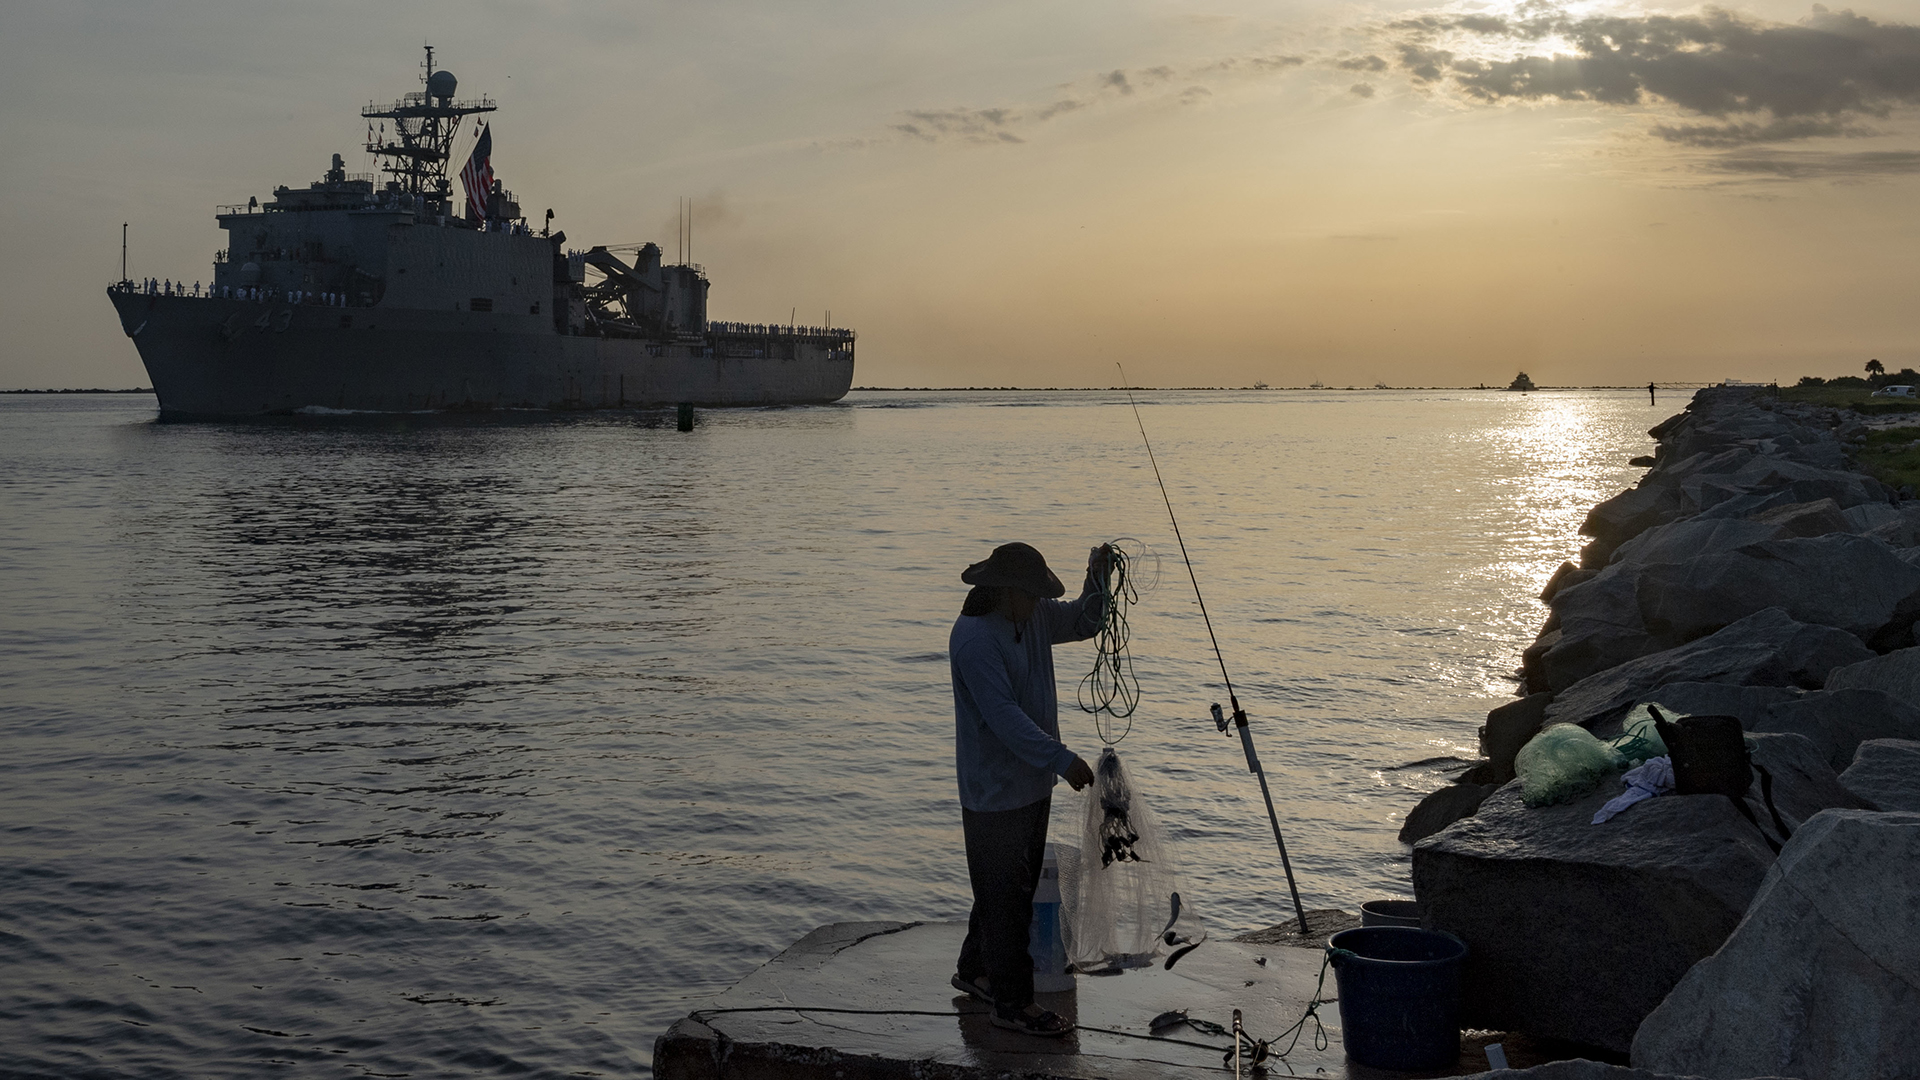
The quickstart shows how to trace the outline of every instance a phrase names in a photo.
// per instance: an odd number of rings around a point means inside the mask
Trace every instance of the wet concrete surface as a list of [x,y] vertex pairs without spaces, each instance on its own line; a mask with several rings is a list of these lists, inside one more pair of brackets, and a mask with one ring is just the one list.
[[[948,983],[965,929],[964,923],[841,923],[819,928],[669,1031],[656,1042],[654,1068],[658,1080],[793,1078],[956,1080],[1001,1076],[1129,1079],[1224,1075],[1223,1053],[1232,1040],[1183,1027],[1161,1030],[1168,1038],[1152,1037],[1148,1021],[1174,1008],[1227,1027],[1239,1007],[1250,1035],[1273,1040],[1297,1022],[1314,996],[1323,953],[1319,950],[1211,939],[1168,971],[1156,966],[1108,976],[1078,976],[1075,991],[1040,995],[1038,1001],[1081,1026],[1065,1039],[1030,1036],[993,1027],[986,1006],[954,991]],[[1338,1005],[1320,1006],[1327,1041],[1317,1048],[1312,1021],[1285,1058],[1268,1062],[1268,1076],[1395,1077],[1406,1076],[1346,1062],[1340,1036]],[[1484,1039],[1464,1038],[1461,1062],[1447,1076],[1485,1070]],[[1335,997],[1335,978],[1329,969],[1323,996]],[[870,1014],[826,1010],[874,1010]]]

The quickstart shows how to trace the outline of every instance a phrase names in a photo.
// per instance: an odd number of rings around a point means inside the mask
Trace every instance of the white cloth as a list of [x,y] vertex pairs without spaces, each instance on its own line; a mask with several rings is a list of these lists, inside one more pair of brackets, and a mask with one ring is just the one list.
[[1591,823],[1596,825],[1607,821],[1641,801],[1672,792],[1676,786],[1670,755],[1650,759],[1625,773],[1623,777],[1628,789],[1621,795],[1606,803],[1594,816]]

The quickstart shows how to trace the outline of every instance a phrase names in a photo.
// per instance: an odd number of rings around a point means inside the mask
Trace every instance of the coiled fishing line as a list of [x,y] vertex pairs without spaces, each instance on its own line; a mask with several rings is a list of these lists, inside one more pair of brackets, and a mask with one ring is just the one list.
[[[1144,565],[1152,565],[1157,580],[1157,560],[1141,541],[1123,537],[1107,544],[1107,571],[1097,583],[1104,600],[1102,622],[1096,634],[1096,655],[1093,667],[1079,686],[1078,703],[1082,710],[1093,715],[1096,733],[1105,745],[1115,745],[1131,731],[1131,717],[1139,704],[1140,690],[1130,651],[1129,608],[1139,601],[1138,570]],[[1115,724],[1123,719],[1127,723],[1115,734]]]

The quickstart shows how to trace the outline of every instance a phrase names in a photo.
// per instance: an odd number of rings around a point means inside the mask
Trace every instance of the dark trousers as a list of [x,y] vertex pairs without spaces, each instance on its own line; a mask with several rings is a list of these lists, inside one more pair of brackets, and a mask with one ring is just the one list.
[[967,981],[987,976],[997,1008],[1022,1009],[1033,1002],[1033,963],[1028,949],[1033,897],[1042,868],[1050,811],[1050,798],[1012,810],[991,812],[962,811],[967,859],[974,900],[967,931],[956,972]]

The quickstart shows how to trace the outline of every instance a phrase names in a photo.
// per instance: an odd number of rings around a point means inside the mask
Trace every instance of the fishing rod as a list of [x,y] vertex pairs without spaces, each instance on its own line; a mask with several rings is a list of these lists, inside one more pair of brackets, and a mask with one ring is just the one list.
[[[1138,426],[1179,547],[1225,684],[1232,709],[1231,719],[1239,737],[1250,770],[1257,778],[1287,879],[1300,935],[1304,938],[1308,932],[1308,924],[1264,771],[1253,744],[1247,714],[1238,701],[1189,555],[1172,505],[1123,366],[1116,363],[1127,396]],[[1219,731],[1225,734],[1229,722],[1218,702],[1211,705],[1212,716]]]

